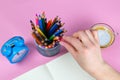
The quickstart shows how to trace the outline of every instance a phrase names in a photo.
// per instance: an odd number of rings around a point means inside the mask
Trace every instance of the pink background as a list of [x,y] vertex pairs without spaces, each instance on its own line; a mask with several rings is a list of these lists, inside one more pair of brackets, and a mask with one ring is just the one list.
[[[30,51],[26,58],[21,62],[17,64],[10,64],[6,58],[0,54],[0,80],[11,80],[11,79],[16,77],[27,71],[40,65],[44,64],[53,59],[65,53],[66,52],[65,48],[62,47],[61,52],[57,55],[53,57],[44,57],[38,53],[33,42],[33,39],[31,35],[31,27],[29,21],[30,19],[34,20],[35,19],[35,15],[36,13],[40,13],[45,10],[47,18],[49,19],[53,18],[58,15],[58,16],[62,18],[62,22],[63,22],[67,23],[63,26],[69,31],[65,34],[67,35],[71,35],[74,32],[80,30],[87,29],[89,28],[96,23],[106,23],[112,26],[115,31],[119,33],[120,31],[120,0],[1,0],[0,3],[0,48],[4,42],[10,38],[17,35],[18,37],[18,35],[22,36],[25,40],[25,42],[28,46],[30,49]],[[115,40],[114,44],[111,46],[105,49],[102,49],[102,54],[105,61],[106,61],[114,68],[118,71],[120,71],[120,36],[118,35]]]

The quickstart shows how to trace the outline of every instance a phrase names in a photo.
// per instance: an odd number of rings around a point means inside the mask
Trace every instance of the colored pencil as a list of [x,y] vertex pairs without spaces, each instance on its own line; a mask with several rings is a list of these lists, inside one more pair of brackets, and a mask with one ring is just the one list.
[[66,31],[65,29],[61,29],[61,27],[66,23],[62,23],[61,20],[62,19],[57,16],[52,20],[53,19],[48,20],[48,21],[47,23],[47,19],[45,15],[45,13],[44,11],[41,15],[37,15],[36,13],[35,22],[36,20],[36,25],[34,24],[32,20],[30,20],[31,25],[32,29],[32,35],[38,45],[44,48],[52,48],[58,45],[61,40],[63,35]]

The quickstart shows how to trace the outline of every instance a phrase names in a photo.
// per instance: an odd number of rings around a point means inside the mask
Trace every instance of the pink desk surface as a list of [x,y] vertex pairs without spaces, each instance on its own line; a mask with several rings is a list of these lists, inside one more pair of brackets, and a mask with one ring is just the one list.
[[[120,0],[1,0],[0,3],[0,48],[4,42],[10,38],[14,36],[18,35],[22,36],[25,40],[25,42],[28,46],[30,49],[30,51],[26,58],[21,62],[17,64],[10,64],[6,58],[0,54],[0,80],[11,80],[11,79],[16,77],[29,70],[36,67],[46,63],[54,59],[59,56],[64,54],[66,52],[65,48],[62,47],[62,48],[59,54],[53,57],[44,57],[39,54],[35,48],[35,47],[32,36],[31,35],[31,27],[29,21],[30,19],[34,20],[35,16],[36,13],[40,13],[43,11],[45,11],[48,19],[54,18],[57,15],[61,17],[62,21],[66,23],[64,26],[68,31],[66,34],[66,35],[70,35],[74,32],[79,30],[88,29],[93,25],[96,23],[106,23],[112,26],[115,31],[116,32],[120,33]],[[118,71],[120,71],[120,34],[118,37],[117,35],[113,45],[105,49],[102,49],[102,54],[105,61],[107,62],[114,68]]]

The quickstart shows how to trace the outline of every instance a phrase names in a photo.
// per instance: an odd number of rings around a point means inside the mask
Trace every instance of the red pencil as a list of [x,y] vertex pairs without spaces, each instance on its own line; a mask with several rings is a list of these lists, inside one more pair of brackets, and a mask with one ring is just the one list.
[[52,23],[52,19],[50,20],[49,20],[47,24],[46,31],[48,31],[49,30]]

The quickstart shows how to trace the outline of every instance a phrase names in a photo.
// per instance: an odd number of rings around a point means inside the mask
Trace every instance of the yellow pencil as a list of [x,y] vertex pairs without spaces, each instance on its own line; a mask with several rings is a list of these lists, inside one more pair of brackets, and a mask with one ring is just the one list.
[[35,25],[35,28],[46,40],[47,38],[44,34],[39,28],[40,27],[36,27]]

